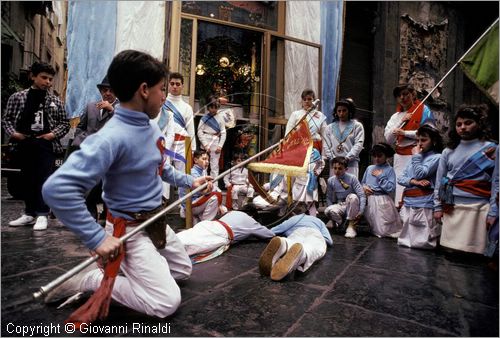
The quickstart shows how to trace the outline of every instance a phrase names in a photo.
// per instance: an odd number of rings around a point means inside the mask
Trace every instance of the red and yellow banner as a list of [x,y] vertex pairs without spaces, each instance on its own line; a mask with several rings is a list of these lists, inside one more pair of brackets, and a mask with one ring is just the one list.
[[266,160],[259,162],[249,164],[248,168],[253,171],[268,173],[277,173],[290,176],[303,176],[307,175],[313,143],[307,122],[303,119],[295,128],[288,133],[277,148],[273,150]]

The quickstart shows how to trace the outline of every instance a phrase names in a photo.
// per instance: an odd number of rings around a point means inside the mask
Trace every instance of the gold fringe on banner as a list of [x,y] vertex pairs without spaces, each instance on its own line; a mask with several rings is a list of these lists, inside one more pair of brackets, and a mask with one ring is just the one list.
[[273,150],[266,160],[259,162],[249,164],[248,169],[258,172],[269,173],[276,173],[289,176],[307,176],[313,143],[307,122],[303,119],[293,130],[288,133],[277,148]]

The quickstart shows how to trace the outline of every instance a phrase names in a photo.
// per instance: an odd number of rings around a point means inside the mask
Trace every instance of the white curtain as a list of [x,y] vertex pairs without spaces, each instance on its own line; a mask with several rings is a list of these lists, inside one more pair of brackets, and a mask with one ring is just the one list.
[[149,53],[161,61],[163,58],[163,53],[165,37],[165,1],[117,1],[117,20],[116,37],[115,54],[127,49],[134,49]]
[[[284,99],[285,117],[288,118],[292,112],[301,108],[301,94],[304,89],[309,88],[314,90],[318,96],[319,52],[317,48],[312,47],[293,42],[285,41],[285,88]],[[315,43],[320,43],[320,5],[321,1],[288,1],[286,8],[286,35]]]

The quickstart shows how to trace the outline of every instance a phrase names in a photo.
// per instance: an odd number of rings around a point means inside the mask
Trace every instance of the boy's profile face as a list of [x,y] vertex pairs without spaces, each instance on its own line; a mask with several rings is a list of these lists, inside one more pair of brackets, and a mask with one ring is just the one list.
[[204,169],[207,169],[209,164],[209,158],[208,154],[203,154],[196,158],[194,158],[194,163]]
[[168,92],[171,94],[175,96],[177,96],[181,95],[183,88],[182,80],[177,78],[173,78],[169,80],[168,88]]
[[162,80],[154,86],[148,88],[148,96],[145,102],[145,113],[151,118],[149,119],[154,119],[159,113],[162,106],[166,99],[166,89],[164,80]]
[[31,78],[33,82],[33,86],[35,89],[44,90],[48,90],[52,85],[53,78],[54,76],[48,73],[44,72],[40,72],[35,77],[34,74]]
[[333,167],[333,172],[335,176],[340,177],[341,177],[345,174],[346,170],[346,167],[342,164],[338,163],[334,163],[332,169]]

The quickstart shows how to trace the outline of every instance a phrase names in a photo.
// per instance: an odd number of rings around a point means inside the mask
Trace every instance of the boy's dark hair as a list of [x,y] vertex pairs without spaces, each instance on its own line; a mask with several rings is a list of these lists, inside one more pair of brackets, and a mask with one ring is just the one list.
[[301,98],[303,99],[307,96],[312,96],[314,100],[316,98],[315,96],[315,92],[311,89],[307,88],[309,89],[304,89],[302,93],[301,94]]
[[258,220],[259,216],[258,210],[255,204],[254,204],[250,202],[244,205],[240,208],[239,207],[238,211],[244,212],[248,215],[256,220]]
[[389,144],[381,142],[373,146],[370,152],[372,155],[376,154],[380,154],[380,153],[384,154],[387,158],[389,158],[393,157],[395,152],[394,150]]
[[184,79],[182,74],[178,72],[174,72],[169,74],[169,81],[173,79],[180,79],[182,84],[184,84]]
[[441,153],[443,149],[443,140],[439,130],[432,126],[427,124],[423,125],[417,129],[416,135],[419,136],[427,136],[431,139],[432,145],[431,149],[429,150],[432,150],[437,153]]
[[211,95],[206,98],[207,105],[206,103],[206,105],[207,109],[213,107],[217,108],[217,110],[220,106],[220,102],[219,104],[218,97],[215,95]]
[[490,138],[490,128],[488,120],[488,113],[489,107],[485,104],[481,104],[479,105],[464,105],[460,106],[454,117],[453,124],[450,129],[449,134],[449,140],[447,146],[452,149],[455,149],[461,141],[460,137],[456,131],[455,125],[458,118],[465,118],[474,120],[478,125],[477,135],[476,135],[479,140],[483,141]]
[[143,52],[132,50],[124,50],[116,55],[113,59],[107,71],[107,75],[111,87],[117,98],[122,102],[130,101],[142,83],[146,83],[150,87],[154,86],[167,77],[167,71],[164,65],[152,56]]
[[337,109],[340,105],[341,106],[347,107],[348,111],[348,116],[349,120],[354,118],[354,116],[356,112],[356,107],[353,100],[349,98],[345,98],[347,99],[342,99],[336,102],[333,111],[332,116],[333,114],[333,120],[338,120]]
[[341,156],[336,156],[332,161],[331,166],[334,167],[332,166],[336,163],[343,165],[346,169],[348,166],[348,161],[345,157]]
[[412,84],[404,83],[402,84],[400,84],[393,89],[393,96],[396,98],[398,98],[403,90],[407,90],[412,93],[415,94],[415,89]]
[[247,156],[245,153],[237,151],[238,152],[234,152],[233,157],[233,159],[231,160],[235,161],[239,159],[244,160],[248,157]]
[[30,69],[32,76],[36,76],[35,77],[40,73],[43,72],[47,73],[51,75],[55,75],[56,72],[52,65],[49,64],[44,62],[34,62],[31,67]]
[[205,154],[208,154],[206,150],[202,149],[196,149],[193,153],[193,159],[196,159],[200,157]]

